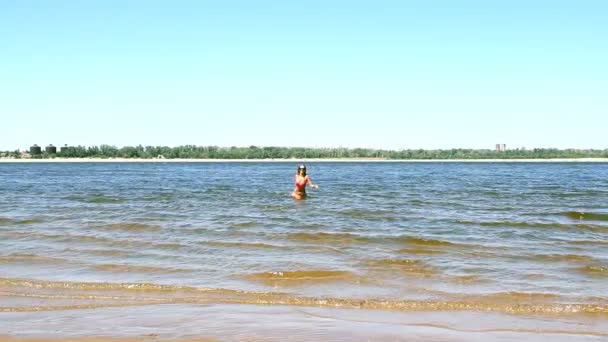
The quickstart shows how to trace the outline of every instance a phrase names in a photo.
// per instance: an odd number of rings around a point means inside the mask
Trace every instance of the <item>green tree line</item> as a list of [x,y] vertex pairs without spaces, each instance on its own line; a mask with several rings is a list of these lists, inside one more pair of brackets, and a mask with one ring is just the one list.
[[[57,154],[50,155],[45,152],[32,158],[133,158],[150,159],[155,158],[178,159],[188,158],[201,159],[276,159],[347,158],[404,159],[442,160],[457,159],[538,159],[561,158],[608,158],[608,149],[601,150],[589,149],[584,150],[574,149],[557,149],[547,148],[525,149],[515,149],[503,151],[498,151],[486,149],[454,149],[432,150],[419,149],[385,150],[362,148],[315,148],[293,147],[228,147],[187,145],[174,147],[162,146],[132,146],[118,147],[110,145],[82,146],[62,147]],[[4,157],[12,157],[19,158],[20,151],[3,152]]]

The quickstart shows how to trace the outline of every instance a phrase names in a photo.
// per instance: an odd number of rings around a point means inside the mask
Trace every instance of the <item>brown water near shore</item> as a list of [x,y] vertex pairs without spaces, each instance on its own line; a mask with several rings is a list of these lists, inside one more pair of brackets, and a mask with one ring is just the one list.
[[[428,299],[420,300],[402,300],[378,298],[369,298],[311,297],[285,292],[258,292],[217,288],[204,288],[144,283],[101,283],[42,281],[29,279],[7,278],[0,278],[0,312],[25,312],[58,311],[75,309],[141,305],[172,304],[247,304],[280,305],[379,310],[410,311],[468,311],[491,312],[519,315],[572,316],[583,315],[594,315],[608,319],[608,297],[604,298],[593,297],[577,299],[578,303],[573,303],[565,296],[542,293],[503,292],[486,295],[459,295],[428,291]],[[249,276],[252,280],[272,283],[284,283],[312,281],[322,283],[330,281],[352,281],[351,274],[344,272],[318,271],[281,273],[283,272],[255,274]],[[379,262],[406,268],[406,273],[416,262],[396,262],[383,260]],[[414,265],[414,273],[420,272]]]

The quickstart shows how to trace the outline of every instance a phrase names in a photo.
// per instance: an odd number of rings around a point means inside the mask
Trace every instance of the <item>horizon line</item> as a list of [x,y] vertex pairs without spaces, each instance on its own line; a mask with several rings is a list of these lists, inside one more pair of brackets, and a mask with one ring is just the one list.
[[[345,150],[354,150],[359,149],[379,151],[401,151],[416,150],[435,151],[458,150],[495,151],[499,152],[510,151],[516,151],[542,149],[546,150],[575,151],[591,151],[596,150],[603,151],[608,150],[608,147],[601,148],[601,147],[576,148],[572,147],[563,148],[555,147],[534,147],[522,146],[511,148],[503,147],[504,149],[498,150],[496,146],[489,148],[461,147],[424,148],[416,147],[390,148],[365,147],[325,146],[291,146],[269,145],[250,145],[244,146],[230,145],[232,146],[187,144],[175,145],[152,145],[148,144],[126,145],[101,144],[79,145],[71,145],[65,144],[62,146],[51,144],[45,146],[36,144],[31,145],[23,149],[19,148],[15,150],[0,149],[1,152],[26,151],[35,146],[43,148],[46,147],[67,148],[82,147],[86,148],[106,146],[119,149],[123,148],[138,147],[152,147],[156,148],[160,147],[171,148],[186,147],[227,149],[238,148],[262,148],[304,149],[325,150],[334,150],[338,149]],[[504,144],[495,144],[499,146]]]

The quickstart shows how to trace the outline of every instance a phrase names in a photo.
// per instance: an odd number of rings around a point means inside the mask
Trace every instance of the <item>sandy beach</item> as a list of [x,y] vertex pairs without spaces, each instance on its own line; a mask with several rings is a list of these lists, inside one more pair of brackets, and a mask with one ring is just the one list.
[[129,158],[60,158],[38,159],[16,159],[0,158],[0,163],[230,163],[228,162],[240,163],[249,162],[253,163],[260,162],[270,162],[274,163],[281,162],[287,163],[308,162],[322,163],[355,162],[404,163],[404,162],[419,163],[582,163],[608,163],[608,158],[566,158],[544,159],[394,159],[372,158],[341,158],[337,159],[325,158],[264,159],[151,159]]

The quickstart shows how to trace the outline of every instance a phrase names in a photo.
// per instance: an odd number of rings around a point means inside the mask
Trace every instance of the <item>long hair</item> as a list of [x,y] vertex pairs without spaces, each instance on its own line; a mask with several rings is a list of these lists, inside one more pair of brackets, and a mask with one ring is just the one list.
[[306,167],[303,163],[302,165],[299,165],[296,172],[296,175],[300,175],[304,177],[306,176]]

